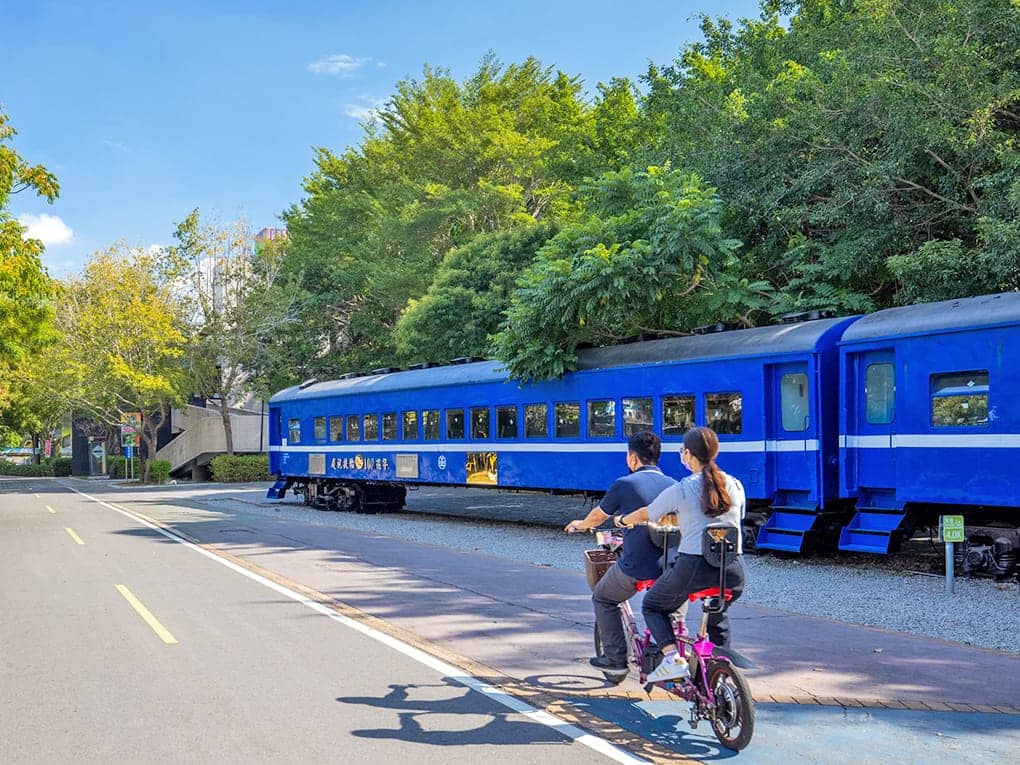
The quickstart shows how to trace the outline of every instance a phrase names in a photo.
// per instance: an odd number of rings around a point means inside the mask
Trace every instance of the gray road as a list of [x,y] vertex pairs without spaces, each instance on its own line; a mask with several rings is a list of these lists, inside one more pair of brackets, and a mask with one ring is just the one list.
[[101,504],[91,502],[52,481],[1,481],[0,489],[0,763],[116,762],[479,762],[609,762],[603,755],[446,677],[440,672],[297,602]]

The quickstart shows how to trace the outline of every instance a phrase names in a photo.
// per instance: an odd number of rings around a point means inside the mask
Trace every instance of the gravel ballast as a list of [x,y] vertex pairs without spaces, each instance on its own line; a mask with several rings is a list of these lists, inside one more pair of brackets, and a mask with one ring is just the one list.
[[[1015,583],[998,584],[988,579],[956,579],[954,596],[946,595],[944,577],[865,568],[832,562],[747,555],[748,583],[741,602],[1020,654],[1020,590]],[[452,516],[419,512],[367,515],[317,511],[289,498],[282,502],[264,500],[264,488],[228,491],[219,487],[213,492],[196,491],[187,498],[213,509],[386,535],[418,543],[474,552],[561,569],[583,571],[582,551],[594,543],[589,534],[568,535],[551,525],[534,525],[528,521],[526,507],[539,505],[558,516],[545,521],[561,522],[584,516],[588,506],[575,497],[548,497],[473,491],[441,489],[410,493],[409,509],[431,504],[448,509],[456,504]],[[490,514],[503,519],[497,522],[464,516]]]

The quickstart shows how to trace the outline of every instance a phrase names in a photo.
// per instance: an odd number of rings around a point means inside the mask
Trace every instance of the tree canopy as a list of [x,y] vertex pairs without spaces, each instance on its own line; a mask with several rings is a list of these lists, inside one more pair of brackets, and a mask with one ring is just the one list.
[[655,148],[679,167],[694,170],[720,190],[728,233],[746,243],[748,267],[768,278],[777,288],[771,314],[808,307],[846,312],[1020,287],[1017,240],[1020,182],[1016,137],[1020,122],[1020,41],[1017,5],[1006,0],[918,0],[906,4],[900,0],[763,2],[761,19],[740,22],[703,18],[704,41],[686,47],[674,64],[650,69],[647,107],[650,117],[663,127]]
[[30,165],[13,149],[12,142],[16,133],[4,112],[0,109],[0,409],[4,404],[11,366],[37,350],[47,341],[52,314],[52,285],[41,264],[42,242],[25,236],[25,230],[11,214],[9,206],[11,195],[27,191],[32,192],[52,203],[60,191],[55,176],[40,165]]
[[[118,425],[128,413],[141,413],[141,439],[150,458],[154,452],[156,428],[165,420],[172,405],[182,403],[188,387],[184,364],[186,314],[187,304],[181,296],[181,262],[165,250],[150,252],[118,244],[92,256],[81,275],[67,279],[57,315],[60,338],[49,354],[55,383],[59,385],[74,411],[79,411],[110,425]],[[151,463],[146,461],[146,481]]]
[[[460,83],[443,70],[426,66],[421,77],[400,82],[389,102],[367,126],[363,143],[340,154],[323,148],[316,150],[316,170],[305,182],[306,198],[285,214],[289,233],[288,254],[281,283],[301,286],[301,321],[291,326],[293,343],[313,347],[309,372],[319,376],[391,363],[414,355],[407,346],[407,331],[423,314],[416,302],[401,334],[393,334],[410,299],[435,306],[435,297],[425,298],[445,256],[452,250],[492,233],[568,220],[578,213],[573,191],[584,178],[627,161],[642,124],[633,87],[621,79],[601,89],[593,104],[582,97],[580,81],[531,59],[505,66],[489,55],[471,77]],[[449,340],[437,340],[437,347],[452,348],[461,330],[453,323]]]
[[[228,315],[214,310],[190,326],[171,303],[173,256],[220,257],[223,250],[195,213],[178,230],[178,248],[151,261],[120,246],[95,258],[81,280],[71,280],[58,328],[68,336],[61,346],[83,392],[107,389],[105,405],[162,406],[181,393],[184,367],[225,372],[219,353],[232,358],[262,395],[310,377],[470,355],[497,357],[519,379],[552,377],[572,368],[578,348],[652,332],[682,333],[718,321],[753,327],[795,310],[821,309],[844,314],[1020,287],[1020,2],[1010,0],[763,0],[758,18],[702,18],[702,39],[683,47],[674,61],[652,63],[639,86],[619,77],[592,87],[533,58],[505,65],[490,54],[464,80],[428,64],[419,76],[401,81],[352,147],[314,149],[314,169],[303,182],[303,197],[283,213],[289,236],[260,246],[244,264],[246,300]],[[44,341],[52,287],[40,265],[41,244],[28,239],[7,211],[10,194],[25,188],[52,200],[57,184],[45,168],[28,166],[10,147],[13,131],[0,113],[0,388],[13,400],[13,365],[32,359]],[[40,378],[20,371],[22,402]],[[102,329],[97,338],[83,336],[86,319]]]

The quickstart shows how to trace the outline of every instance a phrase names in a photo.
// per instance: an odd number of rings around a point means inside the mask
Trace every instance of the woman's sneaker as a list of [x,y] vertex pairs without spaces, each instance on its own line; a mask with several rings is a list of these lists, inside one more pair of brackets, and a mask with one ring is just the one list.
[[655,669],[647,676],[646,681],[650,683],[655,683],[664,681],[681,679],[688,676],[689,669],[689,665],[686,659],[676,654],[672,654],[665,657]]

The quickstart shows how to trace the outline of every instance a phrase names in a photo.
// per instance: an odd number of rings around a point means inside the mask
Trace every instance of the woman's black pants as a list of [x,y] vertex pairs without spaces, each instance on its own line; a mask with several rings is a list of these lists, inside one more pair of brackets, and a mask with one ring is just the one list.
[[[642,610],[646,624],[660,647],[672,644],[675,640],[670,615],[680,607],[692,593],[719,585],[719,569],[708,564],[701,555],[683,554],[678,555],[673,565],[644,596]],[[738,599],[743,590],[745,579],[744,567],[740,556],[735,556],[727,561],[725,587],[732,590],[732,602]],[[730,634],[727,610],[720,613],[710,614],[707,627],[709,639],[717,645],[728,646]]]

